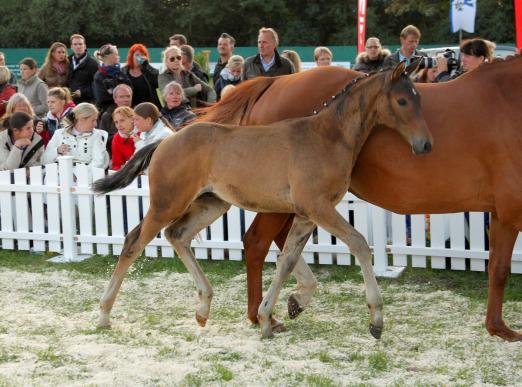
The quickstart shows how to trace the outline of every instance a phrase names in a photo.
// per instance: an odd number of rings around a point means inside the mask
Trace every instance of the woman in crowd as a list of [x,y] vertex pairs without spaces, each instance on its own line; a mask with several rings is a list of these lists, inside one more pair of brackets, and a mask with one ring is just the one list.
[[126,74],[121,70],[119,53],[116,46],[110,44],[106,44],[99,49],[96,55],[98,59],[102,62],[98,69],[98,70],[94,77],[93,86],[93,91],[97,107],[102,113],[113,104],[113,89],[119,84],[123,83],[132,86],[131,82]]
[[217,95],[218,101],[221,97],[221,93],[223,88],[228,85],[238,85],[241,81],[241,76],[243,69],[244,61],[243,57],[237,55],[233,55],[229,59],[225,68],[221,71],[218,79],[215,84],[215,90]]
[[11,77],[11,73],[6,66],[0,66],[0,118],[5,114],[7,104],[12,95],[16,94],[16,89],[13,85],[9,84]]
[[314,50],[314,60],[317,66],[327,66],[331,65],[333,57],[333,55],[331,51],[328,47],[320,46],[321,47],[316,47]]
[[290,60],[293,64],[294,65],[295,73],[297,73],[301,71],[301,59],[299,55],[296,51],[292,50],[283,50],[281,55],[286,58]]
[[40,160],[44,149],[44,144],[41,138],[33,129],[33,117],[24,112],[16,112],[4,121],[3,125],[7,130],[0,132],[0,170],[8,170],[39,165],[41,164]]
[[58,156],[63,155],[69,155],[74,157],[73,162],[86,164],[94,168],[107,168],[109,163],[109,158],[106,148],[107,132],[95,128],[98,115],[98,111],[95,106],[89,103],[79,103],[67,116],[65,120],[65,127],[56,130],[44,153],[42,160],[43,165],[55,162]]
[[135,140],[136,151],[147,145],[162,139],[174,133],[174,130],[166,119],[161,116],[160,112],[156,106],[149,102],[145,102],[136,106],[134,110],[134,124],[140,135]]
[[113,114],[113,120],[118,132],[114,135],[111,146],[112,150],[112,170],[119,170],[133,155],[135,151],[135,140],[136,136],[134,132],[134,111],[129,107],[124,106],[116,108]]
[[451,75],[448,71],[447,58],[441,55],[437,57],[437,66],[439,73],[436,78],[437,82],[444,82],[458,77],[464,73],[475,69],[487,62],[491,62],[493,58],[493,54],[494,44],[486,40],[479,38],[463,40],[460,46],[460,54],[461,68],[456,71]]
[[[64,119],[67,115],[75,106],[69,91],[67,88],[59,87],[54,87],[49,90],[47,100],[49,110],[47,114],[47,126],[46,130],[50,136],[49,138],[53,136],[56,130],[63,127]],[[46,142],[47,145],[48,140]]]
[[352,69],[361,72],[368,73],[381,69],[383,65],[385,59],[391,54],[389,50],[382,48],[381,44],[379,39],[375,37],[369,37],[366,42],[365,51],[359,54],[356,58],[356,63]]
[[50,47],[45,58],[44,63],[38,75],[47,85],[49,88],[56,87],[63,87],[67,85],[69,68],[69,60],[67,56],[67,48],[63,43],[55,42]]
[[159,72],[149,64],[150,57],[146,47],[141,44],[135,44],[130,47],[127,58],[127,63],[123,70],[131,81],[133,91],[132,98],[132,106],[135,106],[142,102],[153,102],[158,108],[161,107],[157,94],[158,84],[158,78]]
[[198,93],[202,93],[204,102],[199,104],[200,107],[206,103],[216,102],[216,94],[214,89],[204,82],[191,72],[184,69],[181,63],[182,58],[180,49],[174,45],[166,49],[163,53],[163,58],[165,70],[158,76],[158,83],[161,90],[170,82],[175,81],[182,85],[186,98],[190,99],[190,104],[193,108],[198,107]]
[[196,118],[196,116],[187,105],[183,103],[185,98],[182,86],[178,82],[172,81],[165,86],[162,93],[165,104],[161,111],[161,115],[167,119],[175,130],[179,129],[187,123]]
[[47,113],[47,95],[48,87],[37,75],[38,69],[36,61],[32,58],[28,57],[23,59],[19,62],[19,66],[21,75],[21,79],[18,84],[18,92],[19,92],[25,95],[31,104],[34,111],[37,116],[42,117]]

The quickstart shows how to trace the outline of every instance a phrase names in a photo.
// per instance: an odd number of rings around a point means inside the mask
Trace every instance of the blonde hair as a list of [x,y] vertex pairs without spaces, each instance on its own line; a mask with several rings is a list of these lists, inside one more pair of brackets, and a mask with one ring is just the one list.
[[130,118],[131,120],[134,116],[134,112],[133,109],[127,106],[124,106],[116,108],[112,114],[113,119],[117,113],[118,114],[119,114],[126,118]]
[[185,94],[182,85],[175,81],[171,81],[163,88],[162,93],[163,98],[165,99],[167,95],[170,91],[172,89],[176,89],[181,94],[182,98],[185,98]]
[[242,56],[238,55],[232,55],[229,59],[226,65],[226,68],[231,69],[239,66],[243,66],[244,62],[244,58]]
[[333,54],[331,50],[327,47],[323,46],[319,46],[314,49],[314,60],[317,60],[320,56],[322,54],[326,54],[330,56],[330,58],[333,58]]
[[296,73],[301,71],[301,60],[299,55],[296,51],[290,50],[285,50],[281,53],[286,54],[287,58],[288,59],[293,63],[294,67]]
[[47,96],[49,97],[51,96],[63,100],[67,103],[72,101],[72,98],[69,89],[64,87],[54,87],[50,89],[49,88]]
[[70,129],[80,120],[78,119],[87,118],[99,113],[98,109],[93,104],[84,102],[79,104],[66,116],[64,120],[66,124]]
[[20,93],[14,93],[10,98],[6,106],[6,111],[5,115],[9,115],[13,114],[14,107],[19,103],[22,102],[27,105],[29,112],[30,110],[30,115],[34,117],[35,115],[34,111],[31,104],[28,99],[24,94]]
[[259,29],[259,35],[263,33],[267,33],[271,34],[275,43],[276,47],[279,46],[279,40],[277,32],[272,28],[263,27]]
[[404,27],[401,32],[400,35],[401,38],[405,38],[409,35],[413,35],[419,39],[421,38],[421,33],[419,29],[413,25],[409,25],[405,27]]
[[11,74],[9,69],[5,66],[0,66],[0,84],[4,84],[8,82],[10,78]]
[[99,61],[105,62],[105,58],[110,55],[114,52],[117,51],[117,47],[111,44],[104,44],[100,49],[95,52],[95,55]]
[[181,56],[182,54],[180,48],[176,46],[169,46],[161,53],[163,64],[168,68],[167,64],[167,60],[168,56],[171,51],[176,51],[177,55]]

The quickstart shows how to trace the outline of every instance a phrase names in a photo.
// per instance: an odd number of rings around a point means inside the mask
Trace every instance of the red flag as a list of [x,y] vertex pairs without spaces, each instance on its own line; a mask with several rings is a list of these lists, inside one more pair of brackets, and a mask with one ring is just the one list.
[[[358,14],[357,25],[358,47],[358,53],[364,52],[365,48],[365,42],[366,16],[367,0],[358,0]],[[520,1],[516,0],[514,1]]]
[[522,45],[522,0],[514,0],[515,19],[516,41],[516,45],[518,53],[521,53]]

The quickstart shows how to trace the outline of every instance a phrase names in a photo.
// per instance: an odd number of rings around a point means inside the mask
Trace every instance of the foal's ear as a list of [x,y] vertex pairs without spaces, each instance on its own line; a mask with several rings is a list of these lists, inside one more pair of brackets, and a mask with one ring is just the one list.
[[421,57],[417,57],[415,60],[411,61],[410,65],[406,67],[405,71],[407,76],[409,76],[415,72],[417,72],[420,65],[424,58],[425,57],[419,56]]
[[398,63],[393,70],[392,79],[393,80],[395,79],[399,79],[400,77],[404,72],[406,68],[406,62],[402,61],[403,62]]

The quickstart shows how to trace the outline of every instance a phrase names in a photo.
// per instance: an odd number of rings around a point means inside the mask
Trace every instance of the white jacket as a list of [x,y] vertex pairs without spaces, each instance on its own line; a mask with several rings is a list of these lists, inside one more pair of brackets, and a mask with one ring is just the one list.
[[162,119],[158,119],[156,123],[153,127],[149,132],[140,132],[139,140],[135,143],[136,151],[137,151],[145,146],[167,137],[175,133],[160,120]]
[[57,150],[59,145],[66,144],[70,146],[70,152],[66,155],[74,156],[73,162],[77,163],[83,163],[95,168],[107,168],[109,163],[109,156],[106,149],[106,145],[108,134],[105,130],[95,129],[90,133],[82,133],[78,135],[72,135],[72,129],[61,128],[56,130],[53,136],[47,146],[42,158],[42,165],[53,163],[57,160],[58,155]]

